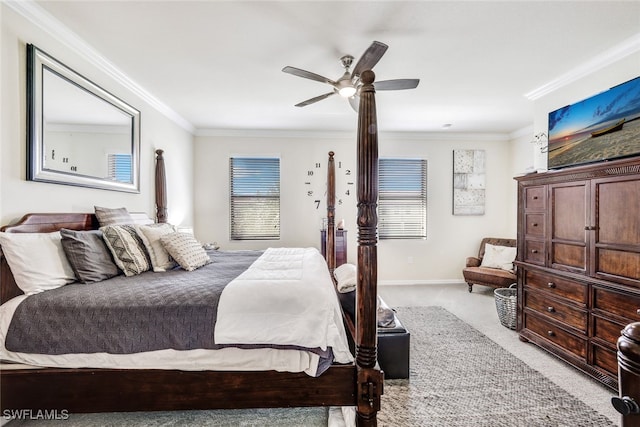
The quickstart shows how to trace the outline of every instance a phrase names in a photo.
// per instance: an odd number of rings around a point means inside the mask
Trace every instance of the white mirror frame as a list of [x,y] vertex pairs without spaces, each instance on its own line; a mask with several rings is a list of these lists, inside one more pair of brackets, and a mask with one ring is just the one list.
[[[139,193],[140,126],[140,112],[134,108],[69,68],[33,45],[27,44],[27,180],[128,192]],[[103,102],[109,107],[115,108],[130,118],[130,125],[127,133],[131,138],[131,182],[123,182],[101,177],[47,168],[45,160],[45,129],[43,105],[44,94],[43,79],[45,70],[73,85],[87,92]]]

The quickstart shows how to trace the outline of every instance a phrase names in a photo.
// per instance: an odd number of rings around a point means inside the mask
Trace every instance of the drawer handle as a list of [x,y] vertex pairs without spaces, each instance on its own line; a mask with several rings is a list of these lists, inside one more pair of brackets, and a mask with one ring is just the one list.
[[533,200],[537,200],[538,198],[538,196],[533,196]]
[[546,308],[548,309],[546,310],[550,313],[556,312],[555,311],[554,307],[550,306]]
[[532,223],[533,228],[534,227],[537,227],[538,225],[538,223]]
[[548,332],[547,330],[547,335],[550,337],[554,337],[555,335],[554,331],[549,330]]
[[531,252],[534,254],[538,253],[538,250],[537,249],[533,249]]
[[548,288],[554,289],[556,288],[556,284],[554,282],[550,282],[547,284]]
[[640,309],[637,309],[636,313],[639,315],[640,315]]

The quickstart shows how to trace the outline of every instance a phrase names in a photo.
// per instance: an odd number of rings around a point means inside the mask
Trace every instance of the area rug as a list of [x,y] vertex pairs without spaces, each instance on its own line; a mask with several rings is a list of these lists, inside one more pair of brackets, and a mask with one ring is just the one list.
[[[411,364],[409,380],[386,380],[378,426],[463,427],[615,427],[611,421],[562,389],[478,331],[441,307],[398,307],[398,315],[411,334]],[[71,414],[68,420],[50,421],[12,421],[7,425],[76,427],[131,426],[141,427],[188,426],[287,426],[296,427],[327,426],[328,415],[326,408],[188,411],[142,413]]]
[[380,425],[389,426],[512,427],[594,427],[615,426],[608,418],[592,409],[472,327],[441,307],[399,307],[396,312],[411,334],[411,357],[410,380],[390,380],[385,383],[383,408],[378,418]]

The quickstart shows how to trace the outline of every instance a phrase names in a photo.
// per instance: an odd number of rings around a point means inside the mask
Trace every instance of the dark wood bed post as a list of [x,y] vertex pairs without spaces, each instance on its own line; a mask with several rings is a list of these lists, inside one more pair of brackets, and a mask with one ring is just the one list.
[[622,331],[617,343],[618,378],[619,382],[618,388],[619,392],[618,397],[612,397],[612,403],[615,409],[622,414],[620,424],[621,427],[640,427],[640,408],[638,404],[640,401],[640,322],[635,322],[627,325]]
[[167,223],[167,206],[166,183],[165,167],[162,149],[156,149],[156,155],[155,182],[156,214],[156,221],[159,223]]
[[335,169],[334,152],[330,150],[329,154],[327,176],[327,218],[326,241],[326,259],[332,279],[334,278],[333,273],[336,267],[335,250]]
[[357,152],[357,171],[358,211],[357,215],[358,231],[358,246],[357,250],[358,266],[356,301],[356,362],[358,379],[357,400],[357,426],[377,426],[377,413],[380,409],[380,399],[383,392],[383,373],[376,369],[377,353],[377,236],[378,156],[377,124],[374,86],[375,74],[371,71],[364,71],[361,77],[363,84],[360,95]]

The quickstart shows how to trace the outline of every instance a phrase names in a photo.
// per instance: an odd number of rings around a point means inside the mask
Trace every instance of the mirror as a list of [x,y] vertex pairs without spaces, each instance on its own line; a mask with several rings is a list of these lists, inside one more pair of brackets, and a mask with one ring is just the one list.
[[27,177],[29,180],[139,193],[140,112],[56,60],[33,45],[27,44],[27,85],[28,155]]

